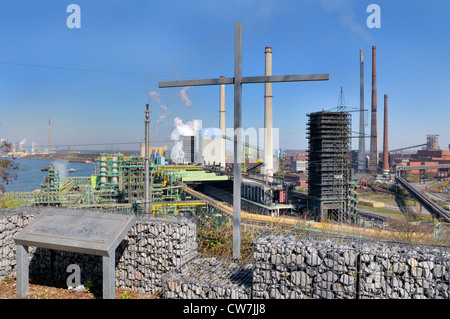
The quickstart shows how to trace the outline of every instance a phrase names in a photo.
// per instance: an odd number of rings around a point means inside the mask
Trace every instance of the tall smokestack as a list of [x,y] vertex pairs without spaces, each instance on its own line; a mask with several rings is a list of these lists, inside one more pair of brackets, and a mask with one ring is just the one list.
[[49,118],[48,127],[48,151],[50,154],[51,142],[51,131],[50,120]]
[[379,160],[378,155],[378,134],[377,111],[377,99],[376,66],[376,48],[374,45],[372,48],[372,93],[371,116],[371,127],[370,150],[370,162],[369,169],[375,173],[378,169]]
[[[224,168],[226,167],[225,156],[225,137],[224,139],[226,127],[225,126],[225,85],[221,83],[220,88],[220,102],[219,119],[219,123],[221,132],[221,136],[222,135],[220,140],[221,152],[220,167]],[[219,77],[224,79],[224,76]]]
[[359,126],[360,130],[359,140],[358,163],[358,171],[363,172],[367,171],[366,170],[365,146],[365,125],[364,120],[365,116],[364,109],[364,63],[363,50],[360,50],[360,122]]
[[[264,174],[271,182],[273,175],[273,137],[272,133],[273,123],[273,112],[272,108],[273,102],[272,87],[272,83],[265,83],[265,94],[264,98],[265,104],[265,115],[264,119],[265,135],[264,160]],[[265,76],[272,76],[272,51],[271,47],[265,47]]]
[[389,174],[390,167],[389,164],[388,142],[388,97],[385,93],[384,98],[384,131],[383,152],[383,174]]
[[149,158],[149,131],[150,115],[149,104],[146,104],[145,117],[144,123],[145,123],[145,145],[144,172],[144,212],[149,214],[150,210],[150,193]]

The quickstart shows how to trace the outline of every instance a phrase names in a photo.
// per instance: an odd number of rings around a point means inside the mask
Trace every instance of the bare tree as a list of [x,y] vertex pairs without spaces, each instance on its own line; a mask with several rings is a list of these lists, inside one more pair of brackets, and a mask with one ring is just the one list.
[[433,225],[425,224],[419,222],[411,215],[405,215],[403,219],[399,220],[393,219],[390,222],[390,227],[392,239],[396,241],[409,242],[421,242],[430,243],[433,239],[432,235],[434,227]]
[[5,158],[6,155],[11,152],[12,148],[12,144],[4,140],[2,140],[0,144],[0,190],[2,194],[6,192],[4,185],[9,183],[17,179],[17,174],[11,171],[18,169],[18,164],[13,160],[9,158]]

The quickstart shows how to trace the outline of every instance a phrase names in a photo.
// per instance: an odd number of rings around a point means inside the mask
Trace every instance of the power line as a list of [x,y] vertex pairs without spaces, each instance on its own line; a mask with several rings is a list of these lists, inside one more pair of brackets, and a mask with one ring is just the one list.
[[164,77],[172,77],[172,75],[155,74],[134,72],[111,71],[107,70],[87,69],[83,68],[65,67],[56,66],[40,65],[33,64],[17,63],[0,61],[0,64],[27,67],[41,68],[50,69],[54,69],[70,71],[92,72],[101,73],[118,74],[127,75],[131,75],[148,76],[148,75]]
[[[139,144],[139,145],[144,142],[141,141],[137,142],[125,142],[105,143],[96,143],[76,144],[64,144],[52,145],[52,147],[63,147],[82,146],[95,146],[114,145],[128,145]],[[175,142],[172,140],[162,140],[158,141],[151,141],[151,143],[162,143]]]

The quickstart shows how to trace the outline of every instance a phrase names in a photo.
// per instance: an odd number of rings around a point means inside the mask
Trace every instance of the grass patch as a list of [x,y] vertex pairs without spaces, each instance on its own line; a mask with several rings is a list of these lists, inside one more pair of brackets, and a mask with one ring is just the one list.
[[[219,223],[214,219],[206,215],[200,222],[198,230],[198,244],[199,252],[201,253],[218,256],[231,257],[233,256],[233,229],[232,222],[228,221],[224,223]],[[257,231],[242,227],[241,230],[241,255],[243,259],[248,259],[253,258],[253,239],[260,233]]]
[[16,207],[20,206],[25,202],[21,201],[18,201],[14,200],[14,196],[6,193],[7,194],[0,194],[0,209],[4,209]]
[[[365,199],[375,201],[383,202],[386,204],[397,206],[397,201],[396,203],[395,195],[384,194],[380,193],[365,192],[361,192],[360,194],[359,192],[359,197]],[[408,206],[414,206],[416,203],[413,198],[405,197],[403,199]]]
[[385,208],[378,208],[367,205],[366,205],[359,203],[358,206],[358,208],[362,210],[374,212],[388,216],[393,217],[402,217],[404,216],[402,212],[398,210],[394,210]]

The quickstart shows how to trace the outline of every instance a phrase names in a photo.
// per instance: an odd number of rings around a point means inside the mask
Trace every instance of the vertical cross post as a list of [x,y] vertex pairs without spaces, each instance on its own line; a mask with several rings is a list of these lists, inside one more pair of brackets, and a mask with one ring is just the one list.
[[241,172],[242,148],[241,149],[242,140],[242,90],[242,22],[235,22],[235,44],[234,89],[234,149],[233,180],[233,258],[238,259],[240,258],[240,231],[241,197]]
[[[223,135],[224,137],[226,133],[225,114],[225,85],[221,83],[220,88],[220,97],[219,102],[220,106],[219,113],[219,125],[222,137]],[[226,142],[224,138],[221,138],[220,141],[220,167],[225,170],[226,166],[226,159],[225,161],[226,155]],[[224,76],[219,77],[224,79]]]

